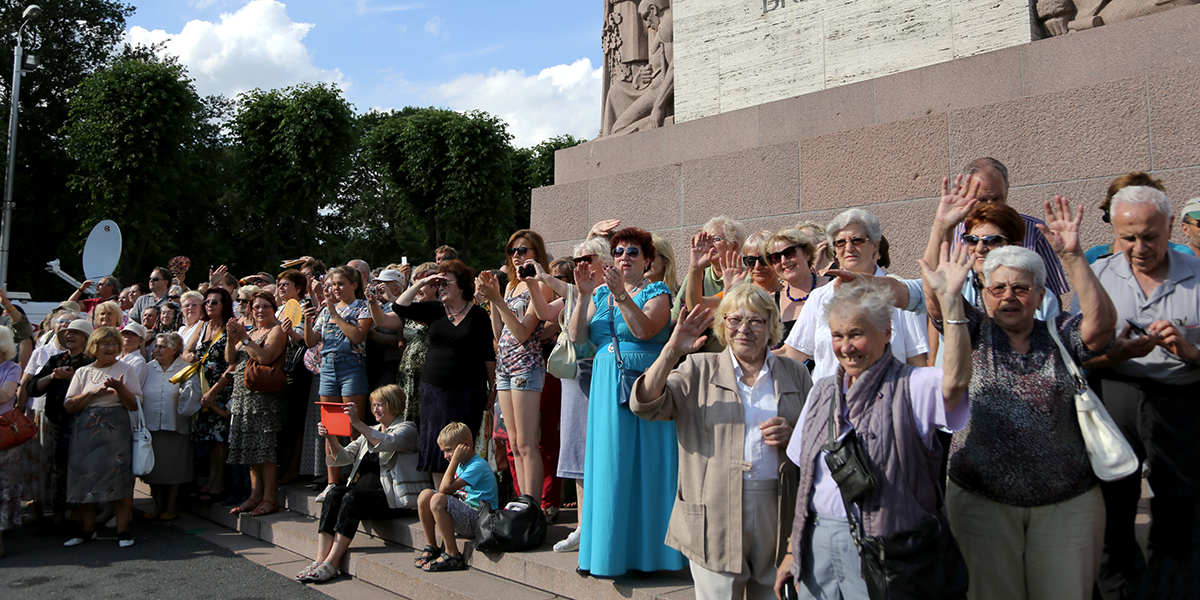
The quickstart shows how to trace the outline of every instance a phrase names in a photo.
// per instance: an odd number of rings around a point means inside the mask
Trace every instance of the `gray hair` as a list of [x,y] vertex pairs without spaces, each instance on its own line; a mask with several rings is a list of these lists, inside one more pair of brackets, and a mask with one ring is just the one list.
[[164,347],[169,348],[175,351],[177,356],[182,353],[184,344],[182,338],[178,333],[172,332],[158,333],[155,338],[155,342],[158,347]]
[[588,239],[578,244],[573,250],[573,256],[584,255],[596,255],[600,261],[605,264],[612,265],[611,247],[607,238],[597,236]]
[[750,255],[765,256],[766,252],[765,247],[766,243],[772,238],[774,232],[770,230],[760,230],[748,236],[745,243],[741,249],[742,255]]
[[844,211],[832,220],[826,228],[826,235],[830,247],[834,247],[837,234],[851,225],[857,225],[863,229],[872,242],[878,243],[882,237],[881,225],[878,217],[865,210],[855,208]]
[[115,290],[120,291],[120,283],[118,279],[112,275],[108,275],[100,278],[98,285],[109,285]]
[[1036,253],[1020,246],[1010,245],[990,251],[984,263],[983,270],[985,285],[990,285],[992,273],[998,268],[1002,266],[1025,272],[1032,276],[1035,287],[1044,288],[1046,279],[1046,269],[1043,259]]
[[1009,186],[1009,177],[1007,167],[997,159],[989,157],[982,157],[973,160],[964,167],[963,172],[966,175],[972,175],[985,168],[991,168],[998,172],[1001,176],[1006,186]]
[[12,360],[17,354],[17,347],[14,340],[14,336],[12,330],[7,327],[0,327],[0,361],[6,362]]
[[721,215],[713,218],[706,222],[702,229],[706,231],[716,230],[721,232],[722,237],[731,242],[736,243],[740,246],[744,243],[746,237],[745,226],[739,221],[733,219],[725,215]]
[[871,279],[857,279],[850,282],[841,284],[826,305],[821,317],[827,325],[834,316],[860,315],[865,318],[875,327],[881,331],[890,330],[895,295],[890,288]]
[[1146,186],[1128,186],[1118,191],[1112,198],[1112,208],[1115,215],[1117,204],[1122,202],[1134,205],[1151,205],[1169,221],[1174,214],[1165,193],[1160,190]]

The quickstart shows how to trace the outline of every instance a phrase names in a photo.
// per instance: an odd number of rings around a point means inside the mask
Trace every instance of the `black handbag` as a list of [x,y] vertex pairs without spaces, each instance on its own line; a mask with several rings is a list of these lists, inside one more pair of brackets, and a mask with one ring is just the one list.
[[547,522],[537,500],[528,495],[523,495],[503,509],[493,510],[486,502],[481,505],[478,518],[478,528],[475,545],[476,549],[485,552],[517,552],[537,549],[544,542],[547,531]]
[[861,571],[871,600],[960,600],[966,597],[969,582],[967,566],[954,538],[943,510],[941,491],[938,487],[938,508],[913,528],[883,536],[862,536],[861,511],[856,515],[851,506],[863,500],[874,489],[876,482],[856,432],[852,430],[835,448],[837,399],[830,411],[829,441],[823,449],[829,450],[826,463],[839,487],[848,518],[852,536],[861,556]]

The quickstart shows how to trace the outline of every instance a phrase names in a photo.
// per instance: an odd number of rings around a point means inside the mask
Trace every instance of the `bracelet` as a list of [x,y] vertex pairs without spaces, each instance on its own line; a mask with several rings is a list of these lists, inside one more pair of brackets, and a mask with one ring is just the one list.
[[969,319],[954,320],[950,319],[947,319],[942,322],[948,324],[956,325],[969,324]]

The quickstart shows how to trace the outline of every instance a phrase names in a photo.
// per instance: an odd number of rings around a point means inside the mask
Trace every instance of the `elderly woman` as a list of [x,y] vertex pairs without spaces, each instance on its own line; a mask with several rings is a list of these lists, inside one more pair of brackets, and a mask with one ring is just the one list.
[[338,575],[338,568],[356,533],[362,519],[380,520],[401,517],[407,509],[416,508],[418,497],[422,490],[430,487],[428,477],[417,469],[418,431],[415,423],[401,419],[406,401],[403,391],[397,385],[388,385],[372,391],[370,399],[371,411],[379,424],[375,427],[366,426],[351,405],[344,407],[353,429],[362,435],[345,447],[321,425],[318,432],[328,439],[331,452],[326,461],[332,466],[352,466],[351,486],[336,486],[327,496],[323,504],[319,524],[319,546],[316,560],[296,576],[302,582],[324,582]]
[[259,290],[252,296],[248,311],[256,326],[252,331],[242,330],[232,318],[226,325],[230,343],[225,346],[225,362],[235,366],[232,397],[228,463],[235,465],[248,465],[250,469],[250,493],[243,503],[231,509],[230,514],[247,512],[252,516],[264,516],[278,511],[277,490],[277,434],[283,423],[283,388],[267,391],[252,390],[247,387],[246,373],[250,360],[269,369],[284,356],[288,335],[280,328],[275,316],[277,308],[273,294]]
[[[23,445],[0,449],[0,557],[3,556],[2,536],[4,531],[17,528],[21,526],[22,490],[21,484]],[[17,392],[21,377],[21,367],[12,360],[16,356],[17,350],[12,331],[4,327],[0,327],[0,415],[7,413],[15,407],[17,399]],[[25,445],[36,442],[30,439]]]
[[111,300],[97,305],[93,311],[94,327],[115,327],[119,328],[123,326],[126,319],[123,313],[121,306]]
[[[745,226],[740,222],[722,214],[709,220],[702,229],[693,237],[691,253],[696,253],[696,238],[700,237],[712,243],[703,245],[704,251],[702,255],[690,256],[688,272],[681,284],[680,293],[675,297],[672,309],[672,320],[678,319],[679,312],[685,304],[685,296],[692,279],[698,279],[702,281],[700,296],[714,296],[725,287],[722,270],[716,264],[718,256],[726,256],[740,251],[746,236]],[[705,350],[714,352],[722,350],[714,336],[710,336]]]
[[238,316],[237,321],[247,330],[253,329],[255,325],[253,317],[250,310],[250,303],[253,296],[262,290],[258,285],[244,285],[237,289],[235,302]]
[[189,404],[199,409],[199,380],[193,377],[180,384],[171,383],[170,378],[189,365],[182,358],[183,340],[176,332],[158,334],[151,361],[146,366],[146,377],[143,385],[145,418],[147,428],[152,434],[155,462],[153,470],[142,478],[150,486],[155,508],[143,515],[147,519],[173,520],[179,516],[177,501],[180,484],[190,483],[193,478],[192,446],[190,437],[191,413],[187,414]]
[[147,330],[145,326],[135,321],[130,321],[121,331],[122,351],[119,359],[135,369],[136,375],[140,382],[144,380],[146,362],[143,352]]
[[[635,415],[648,420],[674,420],[678,434],[681,477],[666,541],[689,558],[698,600],[741,598],[771,600],[777,568],[786,553],[786,535],[779,535],[779,523],[790,523],[795,501],[795,468],[779,452],[787,446],[812,383],[807,369],[794,361],[777,357],[768,350],[782,339],[779,311],[773,298],[756,285],[742,284],[727,290],[713,317],[707,309],[684,313],[660,356],[637,382],[630,405]],[[729,350],[719,353],[690,354],[702,348],[706,330],[715,323],[713,330]],[[782,485],[780,481],[783,468],[790,469]],[[746,465],[745,470],[729,467],[739,463]]]
[[[402,355],[398,371],[398,383],[404,392],[406,398],[420,398],[420,379],[429,347],[429,335],[428,326],[413,319],[401,319],[403,328],[399,332]],[[403,420],[418,422],[420,402],[406,400]],[[437,273],[437,264],[430,262],[420,266],[411,280],[423,279]],[[436,300],[435,288],[427,287],[417,293],[414,302],[424,302]]]
[[[967,304],[964,317],[973,348],[973,375],[970,382],[971,416],[969,426],[955,433],[951,448],[946,506],[952,529],[967,561],[971,582],[970,599],[1090,598],[1100,564],[1105,521],[1104,501],[1079,428],[1074,398],[1079,385],[1061,356],[1060,344],[1047,328],[1051,326],[1072,360],[1080,363],[1102,355],[1110,348],[1116,325],[1116,309],[1086,261],[1077,236],[1083,210],[1073,215],[1066,200],[1056,196],[1054,204],[1045,203],[1047,225],[1039,227],[1058,256],[1079,297],[1083,314],[1060,314],[1047,323],[1034,317],[1045,296],[1046,267],[1038,254],[1015,245],[991,250],[983,266],[985,311]],[[974,200],[967,185],[944,198],[938,214],[949,202],[964,207]],[[935,325],[940,325],[942,307],[931,299],[928,310]]]
[[[899,361],[918,366],[925,366],[927,354],[926,327],[924,318],[910,311],[917,310],[921,302],[920,282],[905,282],[885,276],[887,272],[877,266],[882,229],[879,220],[875,215],[860,209],[850,209],[838,215],[827,227],[827,240],[835,249],[840,271],[830,272],[844,278],[869,278],[873,276],[893,290],[893,313],[890,320],[890,350]],[[827,319],[823,316],[836,287],[822,286],[811,292],[799,315],[796,323],[779,352],[800,362],[814,360],[813,379],[817,381],[834,374],[839,365]]]
[[224,466],[228,450],[230,413],[228,407],[232,389],[229,385],[232,380],[225,354],[228,339],[226,323],[233,318],[233,301],[228,291],[219,287],[209,287],[204,298],[204,312],[202,324],[185,351],[184,360],[190,363],[201,362],[201,409],[193,418],[191,433],[193,442],[209,444],[209,471],[206,483],[196,494],[204,502],[225,494]]
[[[630,571],[678,570],[685,566],[681,553],[664,544],[677,477],[677,438],[674,427],[664,422],[648,422],[637,419],[627,405],[619,404],[622,373],[616,354],[618,350],[625,370],[639,372],[649,367],[658,357],[669,336],[670,293],[662,282],[649,283],[644,274],[656,255],[651,236],[643,229],[631,227],[616,231],[611,240],[614,268],[593,261],[576,265],[575,276],[580,302],[569,323],[570,338],[577,344],[589,341],[598,348],[594,361],[589,399],[585,464],[585,494],[582,505],[579,569],[599,576],[616,577]],[[605,286],[597,287],[594,271],[603,267]]]
[[204,320],[205,309],[204,302],[204,295],[196,291],[188,291],[181,296],[180,309],[182,320],[177,331],[184,340],[185,348],[191,345]]
[[[937,272],[924,267],[925,285],[941,299],[947,325],[945,368],[910,366],[888,351],[895,293],[881,281],[866,279],[841,284],[821,316],[829,328],[838,365],[833,375],[816,381],[786,453],[801,470],[793,523],[780,523],[782,529],[791,526],[792,553],[779,567],[776,585],[777,594],[793,578],[801,598],[868,598],[868,594],[849,517],[854,519],[853,529],[867,536],[886,536],[915,529],[941,517],[939,470],[942,448],[935,435],[936,428],[962,429],[970,415],[965,393],[971,375],[970,346],[959,292],[968,272],[968,254],[961,248],[950,261],[948,244],[943,247]],[[839,440],[856,439],[876,484],[853,501],[845,500],[826,463],[828,443],[835,430]],[[944,593],[951,582],[929,581],[931,589]],[[852,515],[848,515],[848,504],[858,505]]]
[[814,262],[818,252],[816,244],[808,234],[798,229],[786,229],[772,235],[762,244],[762,255],[770,264],[784,287],[782,294],[776,294],[776,299],[782,321],[785,338],[789,335],[812,292],[829,281],[826,277],[818,275]]
[[133,367],[118,360],[122,342],[120,332],[114,327],[99,327],[88,338],[86,352],[95,358],[94,362],[77,370],[73,375],[64,406],[67,412],[75,415],[71,427],[66,501],[81,505],[82,534],[68,540],[63,546],[74,546],[96,539],[96,502],[113,502],[115,507],[119,547],[129,547],[135,543],[129,530],[133,496],[131,412],[137,411],[142,394],[140,382]]
[[[449,422],[461,422],[471,427],[473,438],[478,436],[484,410],[488,407],[487,383],[495,377],[495,357],[490,317],[483,308],[474,303],[476,271],[459,260],[450,259],[438,265],[436,274],[419,279],[393,302],[391,313],[384,313],[375,298],[370,303],[372,312],[384,328],[400,330],[400,319],[411,319],[427,325],[429,345],[420,383],[420,425],[419,470],[435,473],[438,481],[449,464],[437,443],[437,436]],[[437,300],[413,303],[419,294],[435,292]]]

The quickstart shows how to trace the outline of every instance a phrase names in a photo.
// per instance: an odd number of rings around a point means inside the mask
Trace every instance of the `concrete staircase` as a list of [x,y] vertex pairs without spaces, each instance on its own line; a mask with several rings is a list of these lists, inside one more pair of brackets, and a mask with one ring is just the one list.
[[[338,565],[343,573],[408,598],[533,600],[555,598],[598,600],[691,600],[695,597],[687,571],[656,573],[647,579],[602,579],[581,577],[575,572],[577,553],[553,553],[552,545],[567,536],[574,527],[574,511],[563,511],[559,516],[560,525],[551,525],[545,544],[536,551],[520,553],[475,553],[472,541],[458,539],[471,568],[467,571],[447,573],[426,573],[412,566],[418,549],[424,546],[424,536],[416,515],[393,520],[363,522],[343,565]],[[289,486],[280,489],[281,512],[263,517],[229,514],[228,509],[212,504],[193,502],[186,510],[200,517],[308,558],[315,558],[317,547],[317,521],[322,505],[313,501],[317,493],[303,486]]]

